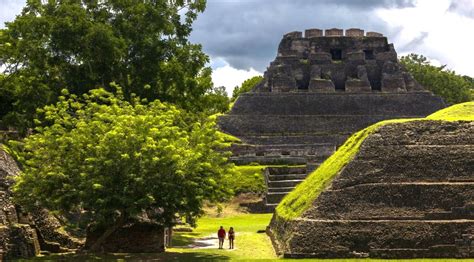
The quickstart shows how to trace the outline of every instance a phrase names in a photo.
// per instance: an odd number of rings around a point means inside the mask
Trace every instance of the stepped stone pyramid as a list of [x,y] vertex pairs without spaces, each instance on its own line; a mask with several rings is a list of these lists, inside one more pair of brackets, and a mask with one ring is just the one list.
[[[301,32],[292,32],[284,35],[279,45],[277,56],[264,74],[264,79],[250,92],[240,95],[229,113],[219,118],[220,128],[225,132],[240,138],[244,143],[232,147],[233,155],[232,160],[238,164],[257,162],[263,164],[273,164],[306,165],[306,173],[310,172],[328,157],[351,134],[381,120],[396,118],[424,117],[446,106],[442,99],[427,91],[415,81],[411,75],[402,68],[397,59],[397,54],[394,48],[382,34],[356,29],[349,29],[344,32],[340,29],[329,29],[324,31],[317,29],[307,29],[304,36]],[[278,203],[285,192],[277,188],[272,192],[279,191],[279,196],[271,196],[270,205]],[[291,190],[291,183],[281,182],[287,190]],[[304,177],[300,176],[292,184],[298,183]],[[290,170],[288,174],[294,174],[297,170]],[[278,180],[278,175],[271,178]]]
[[[277,208],[268,230],[278,253],[287,257],[352,258],[363,257],[388,258],[474,258],[474,102],[464,104],[471,120],[453,121],[440,121],[444,118],[435,118],[383,125],[371,133],[363,140],[352,159],[338,170],[328,182],[321,182],[324,175],[319,169],[293,191]],[[314,198],[307,201],[309,205],[299,210],[296,215],[288,215],[290,211],[303,206],[296,204],[301,197],[299,192],[318,192],[322,192]],[[330,159],[340,158],[345,150],[339,150]]]

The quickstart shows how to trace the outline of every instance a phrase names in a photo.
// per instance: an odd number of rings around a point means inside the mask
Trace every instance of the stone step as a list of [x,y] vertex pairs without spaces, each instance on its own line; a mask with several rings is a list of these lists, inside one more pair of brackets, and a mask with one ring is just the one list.
[[407,258],[421,258],[426,257],[426,253],[427,255],[429,251],[429,249],[419,249],[401,248],[397,248],[395,249],[371,249],[370,252],[370,257],[376,257],[386,259]]
[[270,212],[273,212],[278,205],[278,203],[273,203],[269,204],[271,203],[266,203],[265,206],[266,206],[266,210]]
[[274,188],[277,187],[294,187],[304,180],[299,179],[295,179],[293,180],[287,180],[273,181],[269,181],[268,183],[268,187]]
[[474,179],[470,178],[452,178],[447,180],[449,181],[447,182],[469,182],[467,183],[472,182],[470,183],[474,182]]
[[289,166],[283,166],[279,167],[268,167],[267,170],[269,175],[277,175],[296,174],[302,174],[306,173],[306,166],[293,166],[295,167]]
[[231,161],[237,165],[248,165],[248,164],[256,162],[260,164],[271,165],[299,165],[304,164],[309,160],[305,157],[294,157],[290,156],[284,157],[279,157],[257,156],[233,156],[231,157],[230,158],[230,162]]
[[305,174],[281,174],[277,175],[269,175],[268,177],[269,181],[274,181],[291,180],[303,180],[305,179],[307,175]]
[[268,188],[268,192],[289,192],[293,190],[295,188],[293,187],[277,187],[275,188]]
[[272,193],[267,193],[265,197],[267,205],[268,204],[278,204],[283,198],[283,197],[287,195],[287,192],[270,192]]

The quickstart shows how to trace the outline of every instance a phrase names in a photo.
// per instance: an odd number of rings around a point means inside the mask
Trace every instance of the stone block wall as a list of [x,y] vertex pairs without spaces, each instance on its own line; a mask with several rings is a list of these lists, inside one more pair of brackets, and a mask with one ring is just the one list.
[[323,36],[323,31],[320,29],[308,29],[306,30],[305,31],[305,37],[308,38],[315,37],[319,37]]
[[343,30],[341,29],[335,28],[331,28],[333,29],[326,29],[325,32],[325,36],[343,36],[344,34],[343,35]]
[[421,92],[419,93],[396,93],[390,94],[382,93],[360,94],[338,93],[281,93],[277,94],[269,93],[247,93],[240,96],[235,103],[231,111],[228,115],[240,118],[245,122],[245,118],[255,116],[263,121],[266,115],[282,115],[290,117],[297,115],[322,116],[364,116],[377,115],[385,118],[410,117],[415,117],[426,116],[446,106],[442,99],[429,93]]
[[12,201],[12,196],[10,188],[13,183],[12,177],[17,175],[19,171],[18,167],[15,162],[3,149],[0,143],[0,248],[2,255],[5,260],[9,260],[15,258],[27,258],[35,256],[39,254],[40,248],[36,229],[29,224],[25,224],[22,214],[18,212],[17,208]]
[[[368,89],[363,94],[363,85],[353,87],[359,89],[352,93],[348,91],[344,93],[333,93],[323,89],[320,84],[323,80],[313,80],[314,88],[320,88],[319,93],[271,93],[247,93],[240,96],[229,113],[218,118],[218,123],[221,130],[241,138],[244,144],[232,148],[233,155],[230,159],[238,164],[246,164],[254,162],[270,164],[302,164],[314,162],[319,163],[329,156],[349,135],[369,125],[385,119],[411,117],[423,117],[444,107],[444,102],[438,97],[426,92],[414,93],[383,93],[367,95]],[[290,154],[284,155],[283,150]]]
[[364,30],[363,30],[356,28],[346,29],[346,34],[344,35],[351,37],[363,37],[364,35]]
[[[318,29],[307,29],[304,34],[297,31],[286,34],[280,42],[277,56],[265,73],[263,82],[253,91],[260,92],[333,92],[339,91],[360,92],[374,91],[379,92],[407,92],[423,90],[413,78],[404,75],[409,75],[398,63],[397,54],[392,44],[389,44],[386,37],[379,33],[373,32],[367,32],[364,36],[364,29],[352,28],[346,30],[335,28],[324,30]],[[365,78],[360,78],[359,73],[360,69],[366,71]],[[364,84],[359,83],[351,80],[362,80]],[[318,70],[313,70],[314,66],[318,66]],[[333,87],[326,80],[332,81]]]
[[26,258],[33,257],[39,254],[41,250],[56,252],[64,251],[64,248],[77,248],[82,245],[81,241],[70,236],[61,229],[62,226],[56,218],[43,209],[39,209],[35,212],[29,213],[25,213],[20,207],[15,205],[12,200],[12,193],[10,188],[13,184],[13,177],[19,175],[19,169],[14,159],[10,156],[1,147],[0,152],[0,249],[4,259],[9,260],[17,258]]

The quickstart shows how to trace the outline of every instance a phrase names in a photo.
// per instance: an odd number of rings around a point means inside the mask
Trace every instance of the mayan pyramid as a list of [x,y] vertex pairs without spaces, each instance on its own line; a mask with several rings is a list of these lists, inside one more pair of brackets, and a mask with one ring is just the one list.
[[309,173],[316,168],[328,157],[353,133],[381,120],[399,118],[424,117],[446,106],[443,100],[423,88],[413,78],[399,63],[393,44],[389,44],[386,37],[378,33],[354,29],[343,30],[339,29],[331,29],[323,31],[318,29],[308,29],[303,36],[302,32],[292,32],[284,35],[279,45],[277,55],[265,72],[263,81],[250,92],[242,94],[237,100],[229,113],[219,118],[219,125],[222,130],[241,139],[243,143],[232,147],[233,155],[232,160],[237,164],[242,165],[254,162],[264,164],[305,165],[305,168],[281,170],[269,170],[268,182],[267,205],[273,206]]

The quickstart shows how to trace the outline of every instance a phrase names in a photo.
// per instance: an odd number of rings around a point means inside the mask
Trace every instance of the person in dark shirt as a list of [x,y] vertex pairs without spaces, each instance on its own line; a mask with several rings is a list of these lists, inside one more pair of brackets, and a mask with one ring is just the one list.
[[219,249],[222,249],[223,247],[224,240],[226,235],[226,232],[223,227],[224,226],[220,226],[220,228],[217,233],[219,241]]
[[229,245],[229,249],[234,249],[234,245],[235,233],[233,227],[230,227],[229,231],[228,232]]

